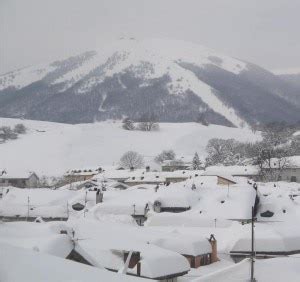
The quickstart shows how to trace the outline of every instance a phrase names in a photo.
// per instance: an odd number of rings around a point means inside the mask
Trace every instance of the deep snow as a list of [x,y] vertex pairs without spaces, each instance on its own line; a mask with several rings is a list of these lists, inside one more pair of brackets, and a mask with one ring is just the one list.
[[28,129],[27,135],[19,135],[18,140],[8,141],[0,145],[0,168],[4,168],[8,170],[29,170],[34,171],[40,175],[61,175],[69,169],[78,168],[94,167],[117,164],[121,156],[127,151],[131,150],[136,151],[144,156],[146,163],[153,164],[152,159],[164,149],[173,149],[176,153],[178,157],[184,156],[191,160],[196,150],[200,156],[204,157],[205,153],[205,147],[209,139],[214,138],[233,138],[243,141],[251,141],[259,139],[259,134],[254,134],[248,129],[231,128],[222,126],[214,125],[205,126],[194,123],[164,123],[160,124],[160,130],[151,132],[133,131],[128,131],[121,128],[121,123],[110,121],[98,123],[73,125],[38,121],[0,118],[0,126],[12,126],[18,123],[23,123]]

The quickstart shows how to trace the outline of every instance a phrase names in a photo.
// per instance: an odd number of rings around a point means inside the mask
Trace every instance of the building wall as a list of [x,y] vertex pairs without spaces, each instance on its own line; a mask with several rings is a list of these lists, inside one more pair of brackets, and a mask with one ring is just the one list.
[[279,180],[290,182],[296,182],[300,183],[300,168],[286,168],[285,170],[284,168],[280,175],[281,176],[281,180],[279,177]]
[[166,182],[175,183],[184,181],[188,179],[188,177],[173,177],[175,178],[171,177],[167,177],[166,180]]
[[34,174],[33,173],[27,181],[26,179],[26,187],[29,188],[35,188],[39,186],[39,178]]
[[89,175],[69,175],[65,176],[65,179],[69,182],[73,182],[84,181],[90,179],[95,175],[93,174]]
[[219,185],[233,185],[234,183],[224,178],[218,177],[217,180],[218,178],[217,183]]
[[162,168],[162,171],[169,172],[171,172],[179,170],[187,170],[188,168],[188,166],[184,166],[176,165],[172,166],[166,165],[164,167],[164,165],[160,168]]
[[183,255],[188,261],[190,265],[191,268],[199,268],[197,267],[208,265],[212,263],[211,256],[213,255],[209,253],[208,254],[204,254],[196,256],[187,255]]

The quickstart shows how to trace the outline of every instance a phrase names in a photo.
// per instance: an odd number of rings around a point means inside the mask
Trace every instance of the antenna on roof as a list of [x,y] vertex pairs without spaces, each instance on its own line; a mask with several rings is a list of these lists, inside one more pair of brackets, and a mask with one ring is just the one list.
[[251,276],[250,280],[251,282],[255,282],[257,280],[254,277],[254,268],[255,258],[254,241],[254,223],[256,220],[255,215],[254,208],[252,205],[252,210],[251,227]]

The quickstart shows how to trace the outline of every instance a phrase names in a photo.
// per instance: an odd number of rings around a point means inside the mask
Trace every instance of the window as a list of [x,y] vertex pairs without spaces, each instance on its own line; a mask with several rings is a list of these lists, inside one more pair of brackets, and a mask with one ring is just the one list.
[[291,182],[297,182],[297,180],[296,176],[291,176]]

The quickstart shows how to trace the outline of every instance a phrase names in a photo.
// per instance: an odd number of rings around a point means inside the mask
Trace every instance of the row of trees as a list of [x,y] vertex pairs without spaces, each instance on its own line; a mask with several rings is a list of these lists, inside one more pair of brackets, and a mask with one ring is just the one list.
[[139,121],[134,121],[129,118],[128,117],[123,120],[123,126],[122,124],[123,129],[128,130],[133,130],[150,131],[159,130],[159,128],[158,117],[153,113],[145,113],[137,120]]
[[2,143],[8,140],[12,140],[17,139],[19,134],[25,134],[27,129],[26,128],[23,124],[18,124],[13,127],[15,128],[12,128],[8,126],[4,126],[0,127],[0,142]]
[[[144,166],[144,161],[143,156],[136,152],[132,151],[128,151],[121,157],[120,161],[120,165],[125,168],[140,168]],[[163,150],[160,154],[156,156],[154,160],[155,160],[156,163],[161,164],[166,160],[171,161],[176,161],[176,164],[181,163],[179,162],[183,163],[184,162],[180,160],[176,160],[176,155],[174,151],[172,150]],[[203,163],[201,161],[197,152],[196,152],[193,158],[191,168],[195,170],[199,170],[203,167]]]
[[264,127],[262,133],[262,140],[258,142],[250,143],[239,142],[233,139],[220,139],[216,138],[209,140],[206,148],[207,154],[206,165],[232,165],[251,164],[259,166],[260,170],[261,176],[267,180],[276,180],[281,171],[288,165],[288,156],[300,155],[300,140],[299,136],[295,136],[293,135],[296,129],[293,127],[289,127],[281,123],[271,123]]

